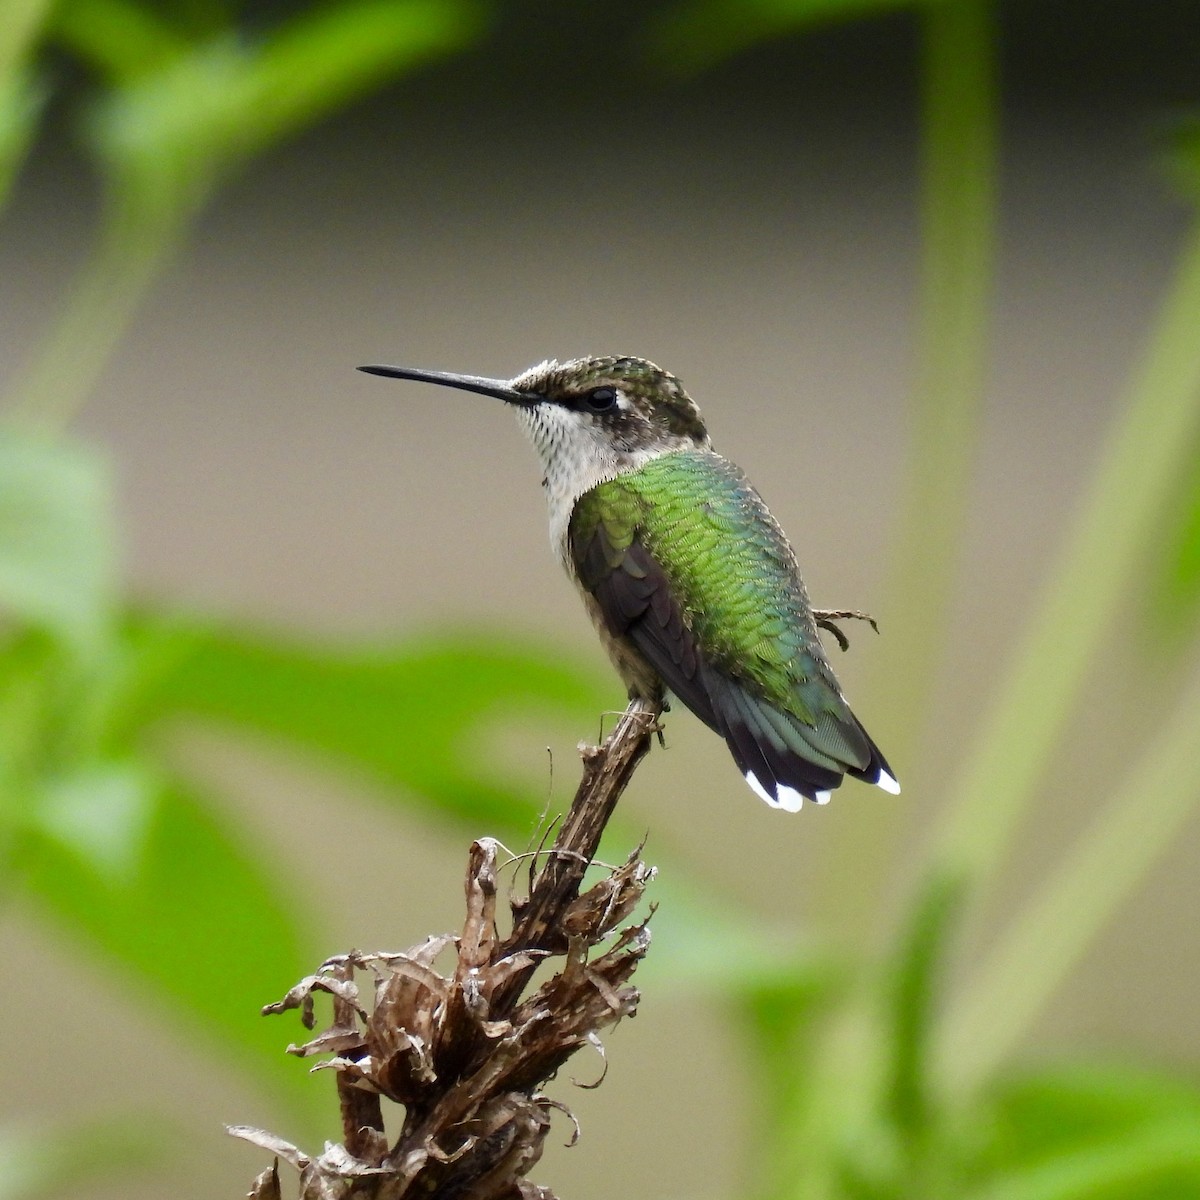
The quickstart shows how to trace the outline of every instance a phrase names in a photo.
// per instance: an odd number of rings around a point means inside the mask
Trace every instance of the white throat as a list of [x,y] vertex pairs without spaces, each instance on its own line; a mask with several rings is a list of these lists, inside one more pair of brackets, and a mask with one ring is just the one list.
[[636,469],[667,451],[665,447],[628,452],[615,449],[611,441],[588,415],[566,410],[555,403],[517,409],[520,423],[537,450],[544,473],[543,483],[549,507],[551,544],[563,565],[571,572],[567,538],[570,518],[578,498],[599,484]]

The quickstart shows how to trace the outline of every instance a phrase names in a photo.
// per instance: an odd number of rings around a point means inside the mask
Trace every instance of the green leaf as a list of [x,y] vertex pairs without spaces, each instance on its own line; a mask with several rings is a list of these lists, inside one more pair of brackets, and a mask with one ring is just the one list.
[[[473,837],[485,833],[523,842],[546,807],[545,784],[509,775],[491,750],[496,733],[505,724],[528,719],[589,730],[605,706],[605,691],[590,676],[502,634],[428,637],[378,649],[319,647],[227,627],[179,625],[142,617],[133,636],[142,649],[141,683],[122,718],[126,739],[164,719],[198,717],[289,742],[352,770],[364,770],[387,789],[383,798],[464,827]],[[797,931],[773,928],[731,909],[694,879],[684,863],[666,864],[654,894],[661,907],[654,926],[662,934],[646,967],[676,987],[702,986],[723,995],[797,978]],[[639,836],[616,822],[605,839],[617,858],[627,853]],[[564,803],[576,783],[572,777],[562,790]]]
[[4,0],[3,19],[0,23],[0,89],[13,73],[22,72],[29,59],[53,0]]
[[204,43],[169,59],[159,69],[143,72],[103,95],[87,115],[83,135],[105,174],[112,207],[106,235],[132,237],[134,224],[148,225],[154,236],[150,242],[169,241],[208,198],[223,173],[252,153],[245,127],[251,97],[247,95],[252,62],[249,51],[230,36]]
[[704,70],[757,44],[814,27],[867,17],[883,12],[922,7],[930,0],[748,0],[696,0],[673,7],[650,24],[649,47],[655,64],[684,74]]
[[956,1193],[973,1200],[1171,1200],[1200,1196],[1200,1086],[1193,1080],[1151,1070],[1118,1065],[1092,1064],[1047,1068],[1008,1079],[993,1087],[983,1106],[969,1115],[984,1136],[973,1138],[964,1186]]
[[1168,169],[1181,189],[1194,203],[1200,201],[1200,118],[1192,118],[1182,123],[1176,128],[1168,161]]
[[185,216],[200,206],[220,177],[247,159],[373,89],[387,78],[459,49],[480,30],[479,8],[462,0],[361,0],[297,17],[257,46],[227,34],[173,53],[156,40],[153,58],[160,66],[131,74],[96,106],[86,126],[87,137],[118,195],[139,194],[143,220],[146,211]]
[[[546,719],[574,730],[591,730],[607,699],[603,685],[563,662],[504,634],[428,637],[373,649],[317,646],[222,626],[184,624],[143,617],[134,624],[133,641],[140,647],[139,686],[127,696],[119,737],[133,741],[162,720],[197,717],[277,739],[323,755],[338,766],[367,773],[386,789],[381,798],[464,828],[472,837],[485,833],[522,843],[546,809],[545,783],[514,776],[495,758],[495,737],[508,724],[538,722],[535,745],[544,745]],[[691,875],[689,865],[650,854],[664,869],[655,887],[657,944],[646,968],[674,988],[703,987],[719,995],[738,994],[751,987],[789,985],[811,968],[813,953],[799,945],[796,929],[773,927],[733,909]],[[618,815],[603,843],[613,859],[625,856],[640,834],[622,826]],[[558,791],[563,805],[575,787],[574,775]]]
[[114,82],[127,81],[160,68],[186,51],[187,42],[145,4],[132,3],[127,0],[63,0],[54,10],[52,31],[56,40]]
[[0,432],[0,613],[13,620],[39,627],[79,650],[94,651],[109,628],[114,606],[116,543],[108,469],[95,454],[80,447],[22,438],[11,432]]
[[1200,613],[1200,444],[1186,462],[1176,501],[1166,506],[1161,532],[1152,547],[1150,572],[1153,578],[1149,592],[1153,619],[1168,635],[1185,636],[1195,630]]
[[[652,838],[645,856],[660,869],[649,895],[657,907],[652,924],[655,938],[653,952],[639,970],[639,978],[653,981],[653,987],[687,991],[699,986],[715,996],[742,999],[758,994],[803,991],[827,984],[836,974],[830,957],[792,924],[771,925],[752,913],[733,906],[697,876],[691,865],[656,853]],[[614,844],[623,836],[618,826],[616,834],[606,835]],[[627,835],[621,844],[627,848],[633,840]]]
[[[103,654],[83,661],[48,635],[28,626],[0,641],[0,786],[19,788],[41,787],[51,778],[65,785],[58,798],[65,811],[72,808],[69,782],[72,770],[99,762],[121,763],[129,756],[128,742],[122,738],[124,712],[137,693],[142,673],[149,669],[140,646],[136,653],[126,641],[115,636],[106,643]],[[117,793],[126,791],[120,771],[108,780]],[[99,820],[110,825],[115,814],[108,813]],[[94,780],[89,780],[84,790],[90,793]],[[99,789],[106,795],[113,794],[109,787]]]
[[386,79],[463,48],[483,31],[482,7],[464,0],[360,0],[306,14],[294,20],[261,48],[247,80],[244,117],[250,139],[262,146],[294,131],[376,87]]
[[54,776],[43,782],[41,800],[32,816],[35,823],[47,836],[75,854],[99,878],[120,886],[132,883],[145,856],[150,825],[155,809],[156,789],[152,775],[137,762],[102,762]]
[[0,1128],[0,1200],[37,1200],[62,1196],[74,1188],[81,1188],[81,1194],[110,1179],[121,1185],[129,1185],[139,1173],[163,1159],[168,1133],[155,1114],[143,1113],[119,1119],[73,1121],[70,1126],[48,1127],[44,1124],[11,1124]]
[[843,965],[802,953],[792,960],[790,978],[782,969],[775,980],[763,980],[731,993],[734,1029],[742,1035],[748,1054],[742,1055],[752,1069],[751,1096],[753,1106],[747,1126],[753,1139],[746,1160],[755,1164],[752,1195],[767,1198],[836,1195],[816,1183],[822,1166],[826,1130],[819,1121],[838,1107],[837,1082],[831,1091],[821,1039],[847,998],[852,975]]
[[844,969],[840,970],[829,960],[806,955],[794,957],[789,964],[790,978],[781,972],[777,979],[744,986],[738,997],[741,1024],[750,1037],[759,1067],[760,1102],[770,1117],[778,1121],[785,1109],[796,1107],[796,1097],[807,1090],[810,1084],[808,1067],[815,1044],[818,1022],[845,988],[849,977]]
[[245,37],[231,21],[222,36],[208,36],[213,7],[200,23],[206,34],[201,41],[183,41],[175,31],[117,0],[102,0],[98,12],[67,2],[59,34],[115,81],[89,110],[82,131],[106,183],[104,219],[99,242],[19,389],[16,410],[28,423],[49,431],[59,431],[85,401],[133,315],[218,184],[255,154],[379,85],[384,79],[461,48],[479,31],[481,8],[470,0],[362,0],[303,14],[259,42]]
[[938,978],[953,920],[963,898],[963,887],[947,877],[938,877],[928,882],[913,911],[886,984],[890,997],[891,1038],[886,1100],[886,1109],[900,1131],[902,1143],[912,1152],[927,1133],[931,1115],[929,1048],[936,1011]]
[[[272,870],[272,846],[249,846],[212,805],[190,787],[127,761],[93,763],[18,796],[0,797],[20,809],[13,886],[34,901],[81,945],[100,955],[134,994],[150,990],[177,1023],[200,1030],[210,1045],[214,1039],[243,1056],[242,1066],[265,1071],[283,1100],[299,1081],[281,1053],[284,1034],[258,1015],[262,1005],[278,997],[317,962],[317,932],[292,911],[296,906]],[[105,813],[113,819],[113,828],[104,831]]]
[[967,1193],[967,1200],[1183,1200],[1200,1196],[1200,1120],[1174,1119],[1116,1135],[1024,1170],[1009,1172],[984,1188]]
[[[134,726],[175,714],[198,716],[286,740],[372,774],[381,783],[398,789],[396,800],[506,836],[526,837],[545,804],[545,787],[509,777],[489,756],[489,738],[502,723],[530,716],[561,718],[574,712],[577,728],[590,727],[604,705],[601,692],[584,673],[503,637],[426,638],[372,650],[319,647],[216,625],[177,631],[172,654],[162,655],[157,679],[148,686],[128,719]],[[154,625],[146,622],[138,636],[155,638]]]
[[1059,1066],[1013,1076],[993,1088],[991,1102],[996,1113],[991,1123],[996,1132],[995,1161],[1026,1162],[1068,1152],[1084,1141],[1103,1141],[1135,1127],[1166,1124],[1178,1120],[1200,1122],[1200,1087],[1196,1080],[1133,1066],[1091,1064],[1076,1066]]

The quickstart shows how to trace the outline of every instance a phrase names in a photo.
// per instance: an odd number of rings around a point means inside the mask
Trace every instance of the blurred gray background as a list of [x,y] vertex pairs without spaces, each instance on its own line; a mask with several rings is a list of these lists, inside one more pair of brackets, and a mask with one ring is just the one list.
[[[918,249],[913,25],[902,16],[772,44],[675,86],[641,68],[628,40],[632,6],[514,6],[486,48],[425,72],[262,162],[225,192],[140,319],[78,427],[110,447],[128,525],[127,572],[143,595],[349,638],[493,622],[608,671],[577,600],[550,553],[536,461],[500,404],[355,374],[356,363],[384,361],[508,376],[547,356],[618,352],[648,356],[681,376],[703,408],[717,447],[748,471],[792,537],[816,602],[870,609],[888,627],[878,601],[905,429]],[[1200,30],[1196,4],[1163,4],[1151,28],[1137,3],[1006,6],[1003,214],[993,365],[966,563],[924,773],[954,761],[1087,475],[1168,275],[1186,216],[1156,165],[1156,146],[1176,105],[1191,94]],[[651,988],[637,1020],[609,1035],[610,1077],[596,1094],[559,1086],[584,1123],[580,1147],[550,1154],[536,1178],[578,1200],[646,1186],[666,1194],[715,1197],[733,1192],[742,1085],[725,1025],[699,1000]],[[332,812],[358,828],[362,878],[354,899],[318,894],[331,952],[351,945],[401,947],[458,922],[464,843],[372,806],[317,763],[301,773],[267,747],[190,733],[180,742],[281,857],[280,872],[318,861]],[[222,1140],[221,1121],[273,1124],[269,1099],[229,1083],[111,983],[80,1012],[75,984],[89,961],[21,912],[3,917],[4,960],[17,977],[36,979],[39,1011],[74,1016],[75,1039],[46,1064],[6,1066],[5,1107],[47,1103],[70,1070],[72,1104],[149,1088],[177,1107],[179,1073],[196,1076],[189,1114],[210,1149],[169,1195],[241,1194],[261,1156]],[[899,804],[910,844],[919,843],[930,807],[918,786],[896,801],[851,784],[829,809],[786,820],[751,798],[717,739],[679,712],[623,804],[630,822],[707,867],[717,893],[798,925],[821,906],[811,882],[825,828],[864,807]],[[1101,942],[1040,1025],[1033,1049],[1137,1051],[1158,1059],[1194,1058],[1200,1039],[1195,921],[1199,856],[1194,836],[1174,853]],[[0,236],[0,379],[7,377],[50,313],[87,242],[95,197],[66,132],[35,160]],[[1122,728],[1106,691],[1155,700],[1138,664],[1159,651],[1137,632],[1132,622],[1022,840],[1005,890],[1010,899],[1059,851],[1121,760]],[[550,741],[559,797],[574,774],[573,744],[592,729],[519,729],[497,752],[543,782]],[[852,699],[865,690],[876,642],[854,630],[852,651],[836,661]]]

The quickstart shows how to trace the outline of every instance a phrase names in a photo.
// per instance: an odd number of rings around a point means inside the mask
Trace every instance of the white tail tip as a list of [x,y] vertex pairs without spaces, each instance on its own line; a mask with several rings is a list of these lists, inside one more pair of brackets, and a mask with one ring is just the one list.
[[890,794],[897,795],[901,794],[901,788],[898,780],[886,771],[881,770],[876,785]]
[[[747,783],[755,793],[770,806],[789,812],[799,812],[803,806],[804,796],[794,788],[779,784],[777,795],[773,795],[764,788],[752,771],[747,771],[744,776]],[[829,793],[818,793],[817,803],[825,803],[828,799]],[[823,795],[825,799],[819,799]]]

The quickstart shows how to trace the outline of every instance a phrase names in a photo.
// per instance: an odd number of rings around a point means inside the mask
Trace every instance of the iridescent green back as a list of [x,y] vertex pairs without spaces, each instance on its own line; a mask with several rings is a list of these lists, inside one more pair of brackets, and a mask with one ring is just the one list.
[[579,500],[572,525],[584,543],[600,522],[615,554],[624,551],[637,536],[667,573],[674,594],[709,661],[734,678],[757,686],[751,689],[810,726],[823,711],[846,712],[820,644],[793,554],[779,526],[740,469],[712,452],[685,450],[656,457],[644,467],[596,487]]

